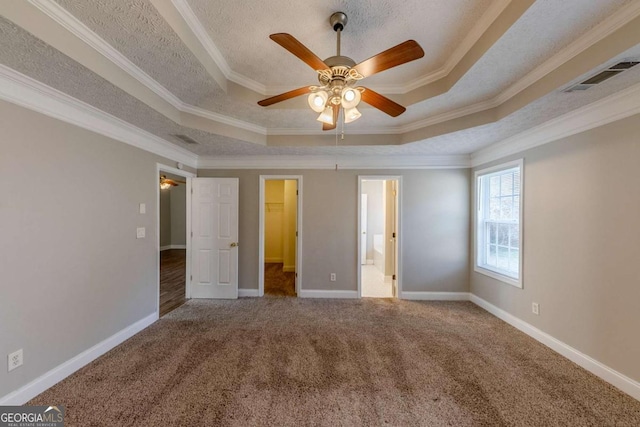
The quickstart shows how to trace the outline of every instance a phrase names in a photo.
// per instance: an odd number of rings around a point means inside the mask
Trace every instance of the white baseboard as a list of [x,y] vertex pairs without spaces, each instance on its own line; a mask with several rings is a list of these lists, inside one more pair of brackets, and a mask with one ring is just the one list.
[[283,263],[283,258],[265,258],[265,263]]
[[158,318],[158,313],[156,312],[138,321],[115,334],[49,371],[22,387],[1,398],[0,399],[0,406],[15,405],[22,405],[75,372],[155,322]]
[[238,288],[238,296],[241,297],[258,297],[259,295],[259,290],[257,289],[244,289],[240,288],[239,290]]
[[286,265],[284,266],[283,267],[283,272],[295,272],[295,265]]
[[414,292],[402,291],[400,298],[406,300],[418,300],[441,301],[468,301],[471,295],[467,292],[424,292],[420,291],[418,292]]
[[166,246],[162,246],[160,247],[160,251],[162,251],[174,249],[185,249],[186,251],[186,245],[168,245]]
[[315,298],[338,299],[349,299],[358,298],[358,291],[332,290],[301,290],[298,295],[301,298]]
[[473,294],[470,294],[470,301],[474,303],[500,319],[520,330],[553,350],[587,370],[636,399],[640,401],[640,383],[618,372],[585,354],[579,351],[559,340],[483,299]]

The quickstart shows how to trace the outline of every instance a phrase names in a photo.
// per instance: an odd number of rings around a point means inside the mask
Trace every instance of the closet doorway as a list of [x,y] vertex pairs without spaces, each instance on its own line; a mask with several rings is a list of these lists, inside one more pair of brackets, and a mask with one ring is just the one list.
[[360,297],[389,298],[399,297],[400,291],[399,256],[400,226],[400,189],[401,177],[373,176],[360,176],[358,184],[358,288]]
[[260,267],[259,278],[259,296],[268,295],[272,296],[297,297],[300,291],[301,217],[302,196],[301,191],[302,176],[260,176],[260,192],[259,263]]

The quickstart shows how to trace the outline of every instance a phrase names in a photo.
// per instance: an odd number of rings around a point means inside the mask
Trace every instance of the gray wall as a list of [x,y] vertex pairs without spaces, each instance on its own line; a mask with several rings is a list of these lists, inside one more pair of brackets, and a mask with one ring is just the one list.
[[[4,183],[0,200],[0,353],[4,366],[0,371],[0,396],[4,396],[139,320],[155,312],[157,308],[156,255],[156,191],[158,184],[156,161],[175,166],[172,162],[116,141],[5,102],[0,102],[0,181]],[[6,354],[24,348],[24,365],[10,373],[6,372]],[[136,227],[146,227],[146,239],[136,239]],[[138,214],[138,203],[146,203],[147,214]]]
[[172,237],[171,228],[171,196],[170,189],[165,190],[161,190],[160,193],[160,247],[170,246]]
[[[469,229],[469,169],[443,169],[414,171],[292,170],[198,170],[199,177],[238,177],[240,182],[240,214],[239,287],[247,289],[258,289],[258,231],[259,175],[303,175],[302,285],[305,290],[357,290],[357,241],[359,234],[357,228],[357,175],[403,175],[402,223],[403,231],[403,291],[468,291],[469,268],[468,253]],[[337,282],[329,282],[331,272],[337,273]]]
[[[169,191],[170,195],[171,225],[171,245],[186,245],[186,184],[181,184],[176,187],[172,187]],[[179,177],[175,177],[181,181],[185,181],[185,178]]]
[[[631,117],[494,163],[499,163],[516,158],[524,158],[524,242],[523,289],[519,289],[475,272],[471,273],[471,292],[636,381],[640,381],[640,270],[637,265],[640,258],[640,167],[640,116]],[[540,316],[531,313],[531,302],[540,303]]]
[[[186,184],[181,184],[175,187],[160,191],[160,247],[174,245],[186,245]],[[185,178],[161,172],[161,175],[165,175],[170,179],[184,181]]]

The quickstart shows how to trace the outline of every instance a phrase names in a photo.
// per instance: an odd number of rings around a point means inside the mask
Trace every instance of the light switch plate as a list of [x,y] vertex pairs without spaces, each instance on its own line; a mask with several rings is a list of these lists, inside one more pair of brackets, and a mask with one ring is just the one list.
[[141,227],[137,228],[137,237],[138,239],[145,238],[145,233],[146,231],[144,227]]
[[139,213],[142,214],[146,214],[146,204],[144,203],[140,203],[139,206]]

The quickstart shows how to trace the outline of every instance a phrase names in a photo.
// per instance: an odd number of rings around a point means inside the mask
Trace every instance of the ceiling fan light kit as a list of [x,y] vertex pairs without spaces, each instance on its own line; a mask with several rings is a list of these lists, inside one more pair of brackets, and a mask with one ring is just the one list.
[[357,107],[362,101],[394,117],[403,113],[407,109],[393,101],[365,87],[357,86],[358,82],[364,78],[396,66],[421,58],[425,53],[416,41],[409,40],[357,64],[353,59],[341,55],[340,44],[341,33],[349,20],[344,12],[335,12],[329,19],[332,28],[337,34],[337,54],[323,61],[290,34],[282,33],[272,34],[270,38],[313,68],[318,74],[319,85],[299,88],[258,102],[261,106],[267,106],[308,93],[308,105],[314,111],[320,114],[317,120],[323,123],[323,130],[335,129],[342,109],[344,123],[350,123],[363,116]]
[[165,176],[167,175],[160,175],[160,189],[165,190],[169,189],[174,186],[178,186],[180,184],[178,183],[186,184],[186,181],[182,181],[170,179]]

